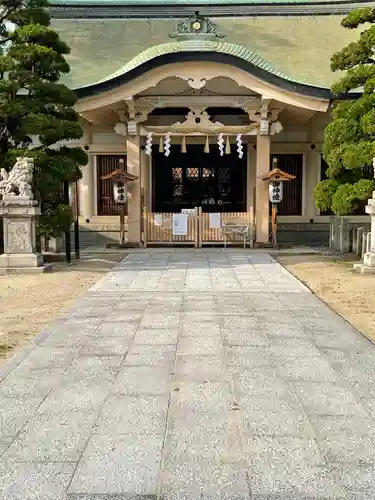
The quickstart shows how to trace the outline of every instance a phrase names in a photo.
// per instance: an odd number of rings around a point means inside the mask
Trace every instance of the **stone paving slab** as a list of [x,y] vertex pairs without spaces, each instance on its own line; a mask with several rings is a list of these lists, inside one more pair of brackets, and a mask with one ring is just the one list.
[[0,500],[375,500],[375,347],[324,304],[266,252],[206,250],[132,252],[59,319],[50,325],[14,359],[0,368]]

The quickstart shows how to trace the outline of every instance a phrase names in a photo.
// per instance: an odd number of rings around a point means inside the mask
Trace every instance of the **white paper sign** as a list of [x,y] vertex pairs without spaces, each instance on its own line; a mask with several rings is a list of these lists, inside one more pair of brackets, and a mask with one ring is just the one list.
[[173,214],[173,220],[172,231],[173,235],[178,236],[188,235],[187,234],[188,222],[187,215],[185,214]]
[[209,228],[212,229],[220,229],[221,227],[221,214],[219,213],[209,213]]
[[154,217],[154,225],[157,226],[161,226],[163,221],[163,216],[160,214],[155,214]]
[[183,214],[190,215],[194,215],[195,213],[195,209],[193,208],[191,209],[182,209],[181,212]]

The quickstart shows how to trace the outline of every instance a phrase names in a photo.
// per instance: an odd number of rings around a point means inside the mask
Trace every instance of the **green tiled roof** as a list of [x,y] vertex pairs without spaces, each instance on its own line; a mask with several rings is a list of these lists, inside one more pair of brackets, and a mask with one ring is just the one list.
[[[259,17],[223,18],[213,19],[220,31],[225,34],[224,42],[210,42],[202,50],[212,50],[215,43],[215,49],[225,53],[232,52],[256,64],[256,57],[259,56],[258,65],[267,67],[268,71],[288,79],[321,87],[329,87],[338,76],[330,71],[330,56],[357,37],[359,32],[342,28],[340,24],[341,16],[263,16]],[[52,25],[58,30],[62,38],[70,44],[72,50],[68,59],[71,66],[71,72],[64,81],[72,88],[88,85],[106,79],[111,75],[130,69],[141,62],[168,50],[176,52],[183,42],[172,42],[168,36],[176,27],[178,20],[172,19],[149,19],[64,20],[55,19]],[[198,50],[193,45],[190,41],[190,50]]]
[[129,72],[139,66],[157,57],[178,52],[214,52],[232,55],[251,63],[255,66],[284,79],[291,81],[296,81],[291,76],[280,72],[257,54],[251,51],[244,46],[225,42],[221,42],[202,40],[186,40],[188,41],[173,42],[157,45],[149,48],[142,52],[118,70],[99,82],[108,80]]

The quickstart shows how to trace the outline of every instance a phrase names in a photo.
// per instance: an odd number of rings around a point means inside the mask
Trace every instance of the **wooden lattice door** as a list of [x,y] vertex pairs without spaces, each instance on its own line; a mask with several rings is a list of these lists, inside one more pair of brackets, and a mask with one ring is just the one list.
[[[111,216],[120,214],[120,206],[115,203],[113,196],[113,186],[110,180],[102,180],[101,177],[110,173],[120,167],[120,159],[124,159],[124,167],[126,171],[126,155],[97,155],[97,167],[98,197],[97,204],[98,202],[97,211],[98,215],[102,215]],[[126,208],[126,214],[127,212],[127,206]]]
[[[303,173],[303,154],[276,154],[271,156],[270,162],[272,166],[273,158],[277,158],[278,162],[277,167],[286,172],[295,176],[295,179],[284,183],[284,193],[282,202],[278,205],[278,215],[291,216],[295,216],[302,215],[302,195]],[[270,207],[270,213],[271,211],[271,205]]]

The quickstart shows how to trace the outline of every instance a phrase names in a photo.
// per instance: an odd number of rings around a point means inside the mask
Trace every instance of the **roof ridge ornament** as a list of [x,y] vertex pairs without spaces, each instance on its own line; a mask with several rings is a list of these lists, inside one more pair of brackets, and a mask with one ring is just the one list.
[[195,11],[193,16],[184,19],[179,22],[175,31],[169,34],[169,38],[175,38],[179,41],[188,40],[214,40],[225,37],[217,28],[216,24],[209,19],[199,14],[199,11]]

